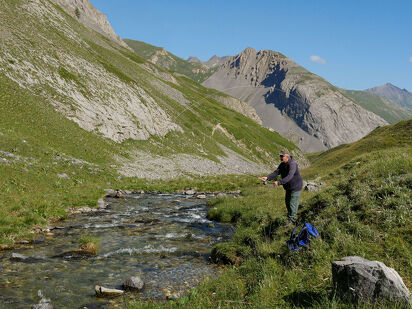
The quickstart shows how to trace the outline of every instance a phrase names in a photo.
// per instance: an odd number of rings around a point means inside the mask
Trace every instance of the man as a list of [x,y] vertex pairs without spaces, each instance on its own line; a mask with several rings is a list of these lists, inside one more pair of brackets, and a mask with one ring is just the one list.
[[288,218],[294,225],[296,222],[296,216],[298,209],[300,196],[303,185],[303,181],[299,171],[297,162],[293,160],[287,151],[283,151],[279,154],[282,162],[275,171],[266,177],[258,178],[264,182],[276,179],[276,177],[280,174],[282,178],[280,181],[275,181],[274,186],[282,185],[286,192],[285,195],[285,201],[288,213]]

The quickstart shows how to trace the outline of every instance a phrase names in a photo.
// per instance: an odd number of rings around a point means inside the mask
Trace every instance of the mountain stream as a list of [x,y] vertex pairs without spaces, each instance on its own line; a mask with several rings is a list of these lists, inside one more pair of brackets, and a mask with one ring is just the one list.
[[[49,300],[55,308],[106,308],[110,302],[106,299],[97,298],[94,294],[95,285],[120,289],[125,279],[131,276],[140,276],[146,284],[141,292],[128,292],[126,297],[119,297],[116,302],[122,304],[129,299],[147,299],[164,300],[168,293],[185,293],[195,286],[205,276],[216,276],[219,269],[208,261],[212,244],[228,240],[233,232],[230,225],[209,221],[206,217],[208,209],[204,200],[198,199],[194,196],[158,194],[144,194],[142,195],[129,195],[124,199],[108,199],[109,206],[101,211],[92,213],[73,215],[61,222],[48,234],[38,234],[32,244],[6,252],[0,252],[0,308],[29,308],[40,301],[41,296]],[[62,253],[77,249],[81,235],[90,235],[99,238],[99,250],[95,257],[87,257]]]

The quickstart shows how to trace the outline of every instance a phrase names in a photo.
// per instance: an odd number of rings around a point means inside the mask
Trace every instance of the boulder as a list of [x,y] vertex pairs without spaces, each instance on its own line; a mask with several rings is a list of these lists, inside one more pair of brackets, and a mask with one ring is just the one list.
[[396,303],[404,307],[411,308],[410,292],[397,272],[393,269],[378,261],[372,261],[356,256],[349,256],[337,261],[332,262],[332,271],[335,293],[341,297],[357,303]]
[[217,194],[216,197],[217,198],[223,198],[227,196],[227,195],[228,194],[221,192]]
[[179,299],[180,297],[181,299],[181,294],[179,293],[171,293],[173,294],[168,293],[167,292],[166,297],[167,300],[171,300],[175,301]]
[[29,257],[18,253],[12,253],[11,258],[9,258],[13,261],[24,261],[29,259]]
[[124,293],[124,291],[122,290],[106,288],[101,286],[96,285],[95,288],[95,292],[97,297],[112,298],[122,296]]
[[206,199],[206,195],[204,194],[200,194],[196,196],[198,197],[196,198],[201,199]]
[[103,190],[106,192],[106,197],[117,198],[123,198],[125,197],[125,193],[122,190],[118,189],[116,190],[108,189]]
[[192,195],[196,194],[196,191],[192,189],[188,190],[186,190],[185,193],[185,195]]
[[315,192],[319,191],[323,188],[324,184],[322,182],[308,181],[309,182],[304,182],[304,190],[307,191],[311,191]]
[[123,288],[127,290],[139,290],[139,291],[143,289],[144,283],[142,279],[140,277],[134,276],[135,277],[130,277],[125,280],[123,284]]

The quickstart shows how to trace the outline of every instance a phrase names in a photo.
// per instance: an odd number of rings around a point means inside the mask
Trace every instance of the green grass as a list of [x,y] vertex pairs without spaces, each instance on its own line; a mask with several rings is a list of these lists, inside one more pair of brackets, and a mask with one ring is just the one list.
[[395,123],[399,121],[407,119],[412,118],[412,110],[402,107],[392,101],[379,96],[375,94],[363,91],[347,90],[341,89],[340,91],[346,96],[359,105],[368,110],[380,116],[388,122],[391,123]]
[[[290,308],[303,307],[326,308],[351,308],[355,305],[334,297],[330,263],[345,256],[356,255],[372,260],[379,260],[398,271],[410,290],[412,283],[412,241],[410,232],[412,202],[412,150],[410,140],[410,122],[405,121],[388,127],[378,129],[362,141],[326,152],[316,164],[316,172],[302,172],[312,177],[320,176],[327,186],[319,193],[303,191],[298,216],[300,222],[312,222],[320,231],[321,239],[312,241],[310,248],[299,253],[289,253],[285,243],[291,230],[284,227],[286,212],[283,200],[285,194],[281,188],[267,187],[253,183],[242,190],[242,197],[237,199],[227,198],[210,201],[209,219],[230,222],[236,225],[236,232],[231,242],[217,244],[212,250],[212,261],[229,264],[220,277],[206,279],[202,284],[178,301],[165,304],[153,303],[133,303],[128,308]],[[386,142],[368,151],[360,151],[354,156],[347,156],[342,153],[352,146],[361,149],[374,141],[378,144],[385,137]],[[395,304],[380,304],[378,308],[392,308]],[[373,306],[365,304],[358,308],[372,308]],[[334,157],[336,152],[340,152],[340,157]]]
[[309,176],[317,174],[321,174],[330,170],[330,168],[338,167],[344,165],[352,159],[373,151],[376,151],[388,149],[396,147],[400,149],[400,151],[404,151],[410,148],[412,144],[412,119],[401,121],[393,125],[376,128],[374,131],[360,140],[351,144],[341,145],[337,147],[318,154],[313,154],[308,157],[313,165],[304,171],[304,175]]

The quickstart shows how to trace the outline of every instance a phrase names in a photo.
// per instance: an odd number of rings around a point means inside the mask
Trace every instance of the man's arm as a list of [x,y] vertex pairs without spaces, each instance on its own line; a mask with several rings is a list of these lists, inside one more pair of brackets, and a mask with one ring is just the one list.
[[279,166],[275,171],[267,176],[267,181],[273,180],[276,179],[276,178],[279,174],[280,173],[279,168]]
[[297,168],[297,164],[295,163],[291,163],[290,166],[289,171],[287,176],[281,179],[278,183],[278,185],[283,185],[289,182],[293,177],[295,173]]

